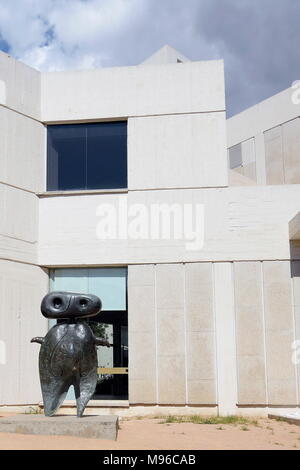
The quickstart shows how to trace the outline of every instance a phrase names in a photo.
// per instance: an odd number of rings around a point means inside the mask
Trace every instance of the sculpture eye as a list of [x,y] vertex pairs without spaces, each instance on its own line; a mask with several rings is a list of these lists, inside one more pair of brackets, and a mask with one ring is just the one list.
[[57,309],[61,308],[62,304],[62,299],[58,297],[55,297],[53,300],[53,306],[56,310]]
[[86,308],[88,304],[88,303],[87,299],[83,298],[81,298],[79,302],[79,303],[82,308]]

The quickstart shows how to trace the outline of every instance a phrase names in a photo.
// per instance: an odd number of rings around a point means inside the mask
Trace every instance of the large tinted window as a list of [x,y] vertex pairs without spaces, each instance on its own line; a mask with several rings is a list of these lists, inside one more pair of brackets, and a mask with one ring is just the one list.
[[47,190],[106,189],[122,188],[127,187],[127,122],[105,122],[101,123],[66,125],[56,125],[48,126],[47,171]]

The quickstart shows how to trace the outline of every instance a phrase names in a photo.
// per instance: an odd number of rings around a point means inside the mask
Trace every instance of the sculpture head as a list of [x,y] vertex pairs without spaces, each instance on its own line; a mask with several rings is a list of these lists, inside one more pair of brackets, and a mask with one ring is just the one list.
[[100,299],[96,295],[90,294],[84,294],[68,292],[51,292],[44,297],[41,304],[41,312],[46,318],[57,319],[61,319],[84,318],[96,316],[101,310],[102,305]]

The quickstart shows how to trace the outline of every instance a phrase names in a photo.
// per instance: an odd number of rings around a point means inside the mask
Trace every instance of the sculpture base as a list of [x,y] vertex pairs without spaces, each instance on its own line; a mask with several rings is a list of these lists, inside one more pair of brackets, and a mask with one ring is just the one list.
[[24,414],[26,415],[18,415],[4,418],[0,418],[0,432],[28,434],[53,435],[74,436],[84,438],[92,438],[113,440],[117,440],[118,424],[118,416],[85,416],[78,418],[75,416],[57,415],[53,417],[47,417],[40,415]]

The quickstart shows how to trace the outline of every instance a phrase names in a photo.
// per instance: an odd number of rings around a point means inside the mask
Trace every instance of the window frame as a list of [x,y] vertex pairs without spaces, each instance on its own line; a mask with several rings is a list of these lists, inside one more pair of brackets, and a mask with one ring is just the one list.
[[[122,192],[128,190],[128,120],[123,120],[65,123],[46,124],[46,176],[45,181],[46,189],[46,193],[77,193],[111,192],[118,191]],[[119,175],[115,177],[120,179],[121,184],[115,184],[102,182],[98,186],[97,184],[91,185],[88,181],[88,158],[89,160],[88,149],[89,144],[88,140],[93,138],[88,136],[88,130],[97,127],[101,128],[102,125],[112,125],[112,127],[119,125],[121,126],[120,133],[117,132],[117,137],[124,137],[125,142],[125,146],[118,155],[118,158],[122,164]],[[83,176],[83,180],[84,184],[80,188],[80,184],[72,188],[65,187],[59,181],[59,163],[57,160],[57,165],[54,170],[55,163],[51,154],[55,145],[50,145],[50,129],[56,127],[62,129],[67,126],[74,127],[78,126],[78,128],[84,129],[85,135],[83,138],[85,148],[81,157],[85,167],[85,172]],[[112,169],[109,164],[106,179],[113,178]],[[93,163],[93,153],[91,150],[91,166]],[[111,158],[108,153],[105,158]],[[104,133],[102,137],[105,137],[105,131]],[[105,167],[105,159],[103,163]],[[56,177],[56,185],[54,182]],[[123,145],[120,142],[120,147]],[[57,174],[55,176],[55,170]]]

